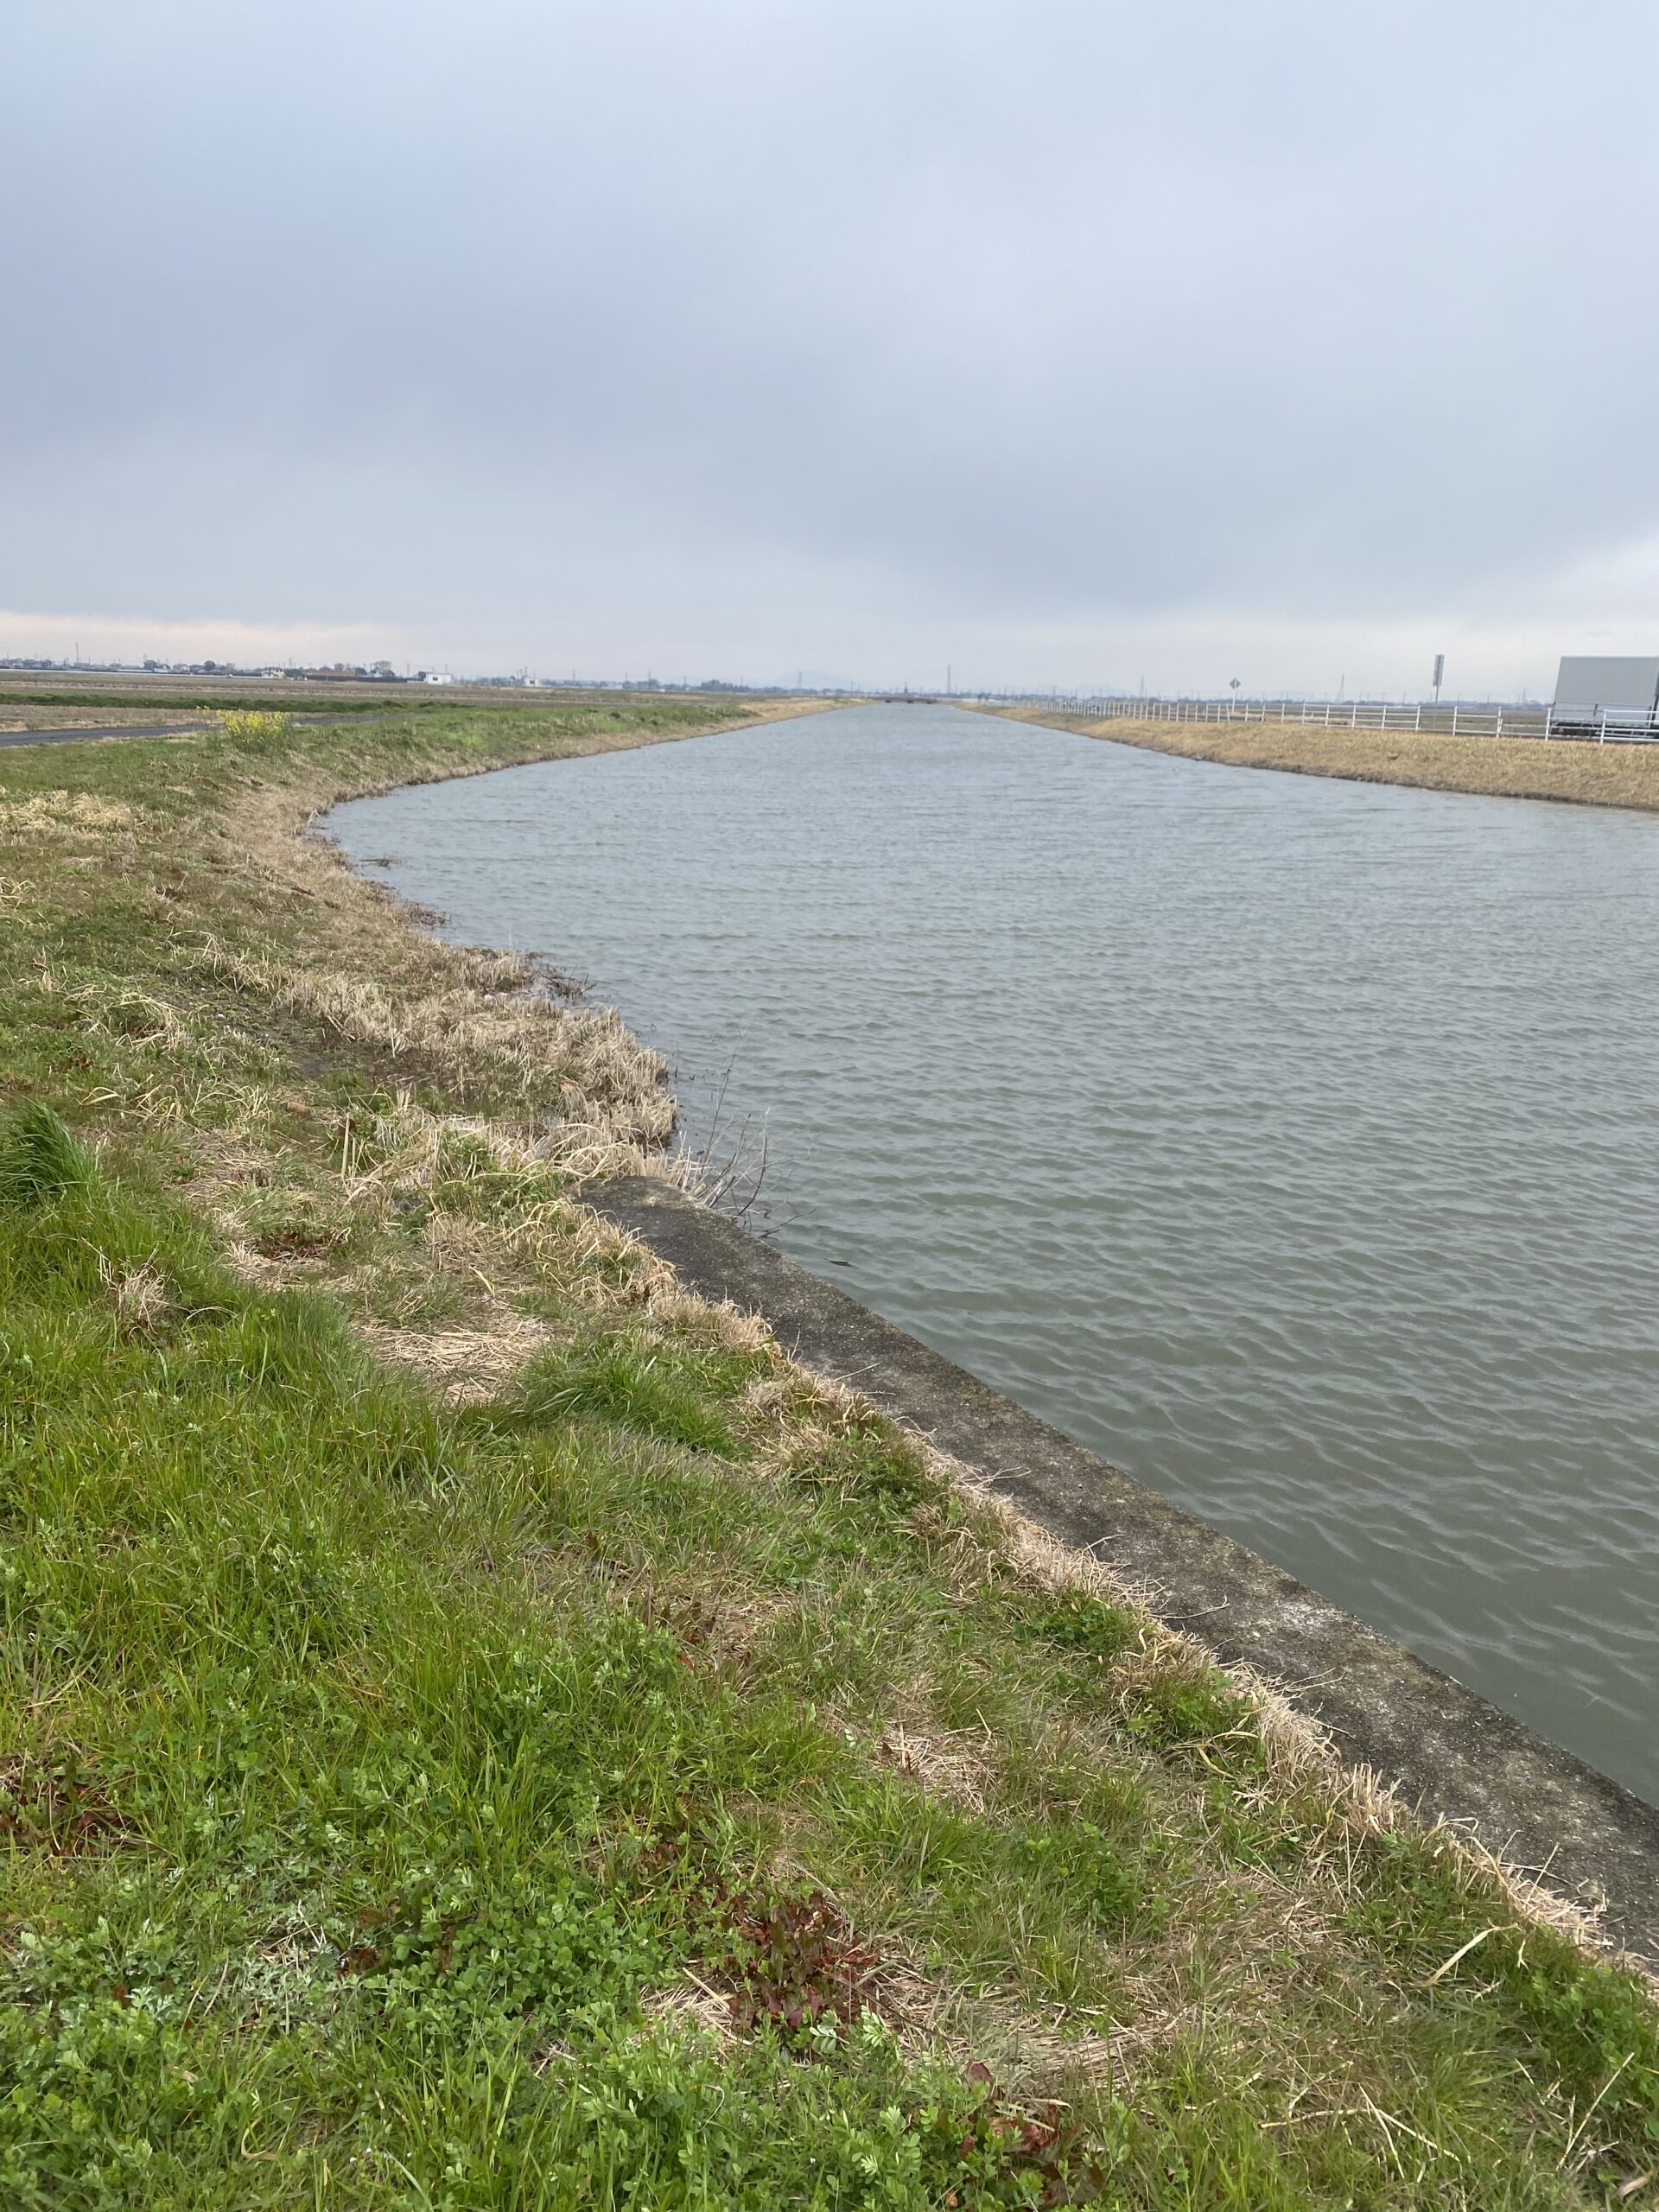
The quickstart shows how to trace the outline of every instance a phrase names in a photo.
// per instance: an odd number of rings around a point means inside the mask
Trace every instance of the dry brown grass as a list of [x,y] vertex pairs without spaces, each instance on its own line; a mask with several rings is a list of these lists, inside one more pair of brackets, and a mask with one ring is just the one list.
[[[554,1104],[565,1172],[586,1177],[647,1171],[673,1133],[675,1110],[661,1058],[632,1037],[613,1010],[564,1004],[574,993],[566,980],[517,956],[446,946],[415,925],[430,918],[354,874],[327,836],[307,833],[335,801],[385,787],[370,778],[314,765],[275,785],[249,779],[223,818],[244,879],[281,902],[306,901],[302,952],[289,938],[263,950],[204,938],[197,950],[200,967],[259,1001],[315,1022],[342,1040],[429,1065],[460,1095],[514,1084],[525,1098]],[[640,731],[620,725],[613,735],[588,736],[551,749],[582,753],[675,741],[685,733]],[[803,709],[779,701],[747,713],[746,723],[778,719]],[[550,750],[527,741],[527,758]]]
[[925,1722],[892,1721],[881,1732],[876,1746],[878,1758],[926,1790],[973,1813],[983,1811],[987,1800],[989,1768],[983,1741],[969,1732],[945,1732]]
[[485,1325],[470,1329],[399,1329],[372,1321],[359,1323],[360,1333],[378,1354],[418,1374],[444,1402],[455,1406],[480,1402],[496,1396],[553,1338],[548,1325],[509,1307],[498,1307]]
[[171,1301],[167,1282],[151,1262],[147,1261],[136,1266],[116,1267],[105,1254],[99,1254],[99,1275],[111,1300],[120,1335],[127,1338],[153,1327],[168,1313]]
[[1326,728],[1290,722],[1190,723],[1071,716],[1023,708],[995,710],[1015,721],[1068,729],[1145,749],[1229,765],[1488,795],[1659,810],[1659,745],[1623,745]]
[[[696,1163],[671,1149],[675,1113],[661,1058],[632,1037],[613,1010],[576,1004],[563,977],[521,955],[448,946],[427,932],[423,913],[353,874],[327,839],[305,834],[322,809],[376,781],[347,735],[315,755],[272,730],[219,717],[228,736],[270,753],[222,787],[159,785],[194,803],[160,831],[146,804],[93,791],[0,786],[0,840],[17,851],[22,880],[4,884],[4,907],[28,925],[43,873],[62,890],[66,868],[88,863],[87,910],[111,896],[149,898],[162,958],[148,963],[143,982],[98,970],[43,948],[32,960],[30,990],[49,1022],[84,1035],[100,1057],[96,1107],[116,1111],[129,1131],[185,1150],[184,1186],[219,1224],[238,1271],[265,1285],[302,1281],[337,1290],[381,1351],[422,1372],[451,1398],[486,1395],[527,1358],[546,1333],[522,1308],[550,1294],[583,1308],[607,1303],[671,1329],[702,1312],[666,1269],[573,1200],[585,1180],[645,1173],[694,1181]],[[526,721],[525,754],[611,749],[683,734],[607,722],[550,741]],[[318,1110],[310,1078],[322,1068],[351,1070],[362,1103]],[[706,1325],[734,1350],[757,1342],[757,1324],[728,1310]],[[485,769],[492,760],[433,747],[433,768]]]
[[196,719],[187,711],[164,710],[156,706],[101,707],[73,704],[42,705],[9,700],[0,694],[0,732],[41,731],[73,731],[87,728],[149,728],[162,721],[184,725]]
[[275,1007],[308,1016],[340,1039],[376,1047],[395,1059],[416,1059],[439,1068],[464,1092],[480,1073],[511,1081],[525,1097],[557,1091],[558,1154],[568,1173],[586,1176],[647,1173],[645,1155],[657,1152],[672,1134],[676,1114],[661,1056],[638,1043],[611,1008],[572,1009],[555,1003],[530,980],[510,990],[479,988],[461,957],[435,976],[420,974],[424,963],[405,960],[392,976],[352,974],[329,963],[305,965],[279,957],[236,952],[209,938],[197,954],[201,969]]
[[137,818],[133,809],[124,801],[106,799],[86,792],[73,794],[62,790],[37,792],[18,798],[6,798],[0,785],[0,833],[10,837],[71,839],[132,830]]

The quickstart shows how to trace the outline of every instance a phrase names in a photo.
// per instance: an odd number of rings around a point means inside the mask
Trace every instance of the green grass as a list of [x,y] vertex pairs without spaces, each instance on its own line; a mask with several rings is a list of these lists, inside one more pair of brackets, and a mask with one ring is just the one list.
[[[540,1077],[471,1070],[460,1116],[442,1065],[394,1067],[201,963],[202,935],[259,958],[364,963],[411,1001],[461,973],[337,870],[297,876],[249,828],[271,793],[317,794],[515,752],[522,737],[464,714],[433,728],[104,747],[4,768],[6,804],[68,787],[141,810],[130,829],[1,811],[0,1039],[14,1107],[0,1125],[0,2197],[22,2208],[1014,2206],[1093,2202],[1152,2208],[1552,2207],[1651,2202],[1659,2153],[1659,2027],[1638,1982],[1529,1921],[1450,1839],[1367,1815],[1336,1777],[1274,1755],[1247,1695],[1116,1595],[1046,1579],[906,1435],[796,1372],[758,1333],[678,1295],[521,1150]],[[392,1279],[404,1319],[537,1333],[522,1358],[453,1381],[377,1357],[365,1333]],[[550,717],[543,748],[595,742],[593,725]]]
[[728,1457],[737,1452],[737,1438],[723,1408],[755,1372],[757,1363],[732,1353],[662,1344],[623,1332],[574,1341],[535,1361],[525,1372],[502,1420],[514,1429],[544,1429],[563,1419],[585,1415],[645,1434]]

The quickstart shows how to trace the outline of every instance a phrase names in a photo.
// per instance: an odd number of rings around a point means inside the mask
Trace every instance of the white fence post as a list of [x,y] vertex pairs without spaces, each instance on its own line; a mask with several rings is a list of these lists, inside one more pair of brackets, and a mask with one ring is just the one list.
[[[1056,701],[1058,712],[1088,715],[1097,720],[1134,719],[1199,724],[1278,721],[1330,728],[1341,725],[1337,702],[1247,700],[1235,695],[1219,698],[1173,697],[1068,698]],[[1513,715],[1500,707],[1489,710],[1452,706],[1448,725],[1439,722],[1440,709],[1432,708],[1425,720],[1425,703],[1349,701],[1348,728],[1385,734],[1397,728],[1418,733],[1551,738],[1556,735],[1553,702],[1543,708],[1541,729],[1531,722],[1536,709],[1529,707]],[[1597,709],[1593,740],[1601,743],[1659,740],[1659,709],[1641,728],[1616,711]],[[1592,737],[1592,729],[1580,723],[1568,733]]]

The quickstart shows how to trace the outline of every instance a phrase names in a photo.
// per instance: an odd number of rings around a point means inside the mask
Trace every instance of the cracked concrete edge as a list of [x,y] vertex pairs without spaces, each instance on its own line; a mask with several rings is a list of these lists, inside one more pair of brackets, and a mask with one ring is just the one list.
[[917,1430],[1060,1540],[1096,1551],[1152,1593],[1160,1618],[1197,1637],[1224,1661],[1246,1662],[1326,1728],[1344,1760],[1370,1767],[1422,1811],[1466,1828],[1506,1864],[1602,1915],[1609,1936],[1650,1965],[1659,1964],[1659,1811],[1217,1530],[1147,1488],[742,1229],[658,1179],[635,1178],[589,1190],[587,1202],[668,1262],[695,1291],[761,1314],[783,1347],[809,1367],[857,1389],[886,1412]]

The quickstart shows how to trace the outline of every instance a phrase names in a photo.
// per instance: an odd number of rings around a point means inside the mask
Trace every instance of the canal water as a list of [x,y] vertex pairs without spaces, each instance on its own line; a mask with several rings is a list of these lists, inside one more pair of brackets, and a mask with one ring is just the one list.
[[1659,1802],[1659,821],[1626,813],[1403,790],[1202,765],[938,707],[888,705],[403,791],[340,809],[330,827],[405,893],[442,910],[455,938],[535,950],[582,977],[671,1059],[691,1144],[766,1168],[750,1219],[794,1255],[1136,1476],[1227,1530],[1650,1799]]

